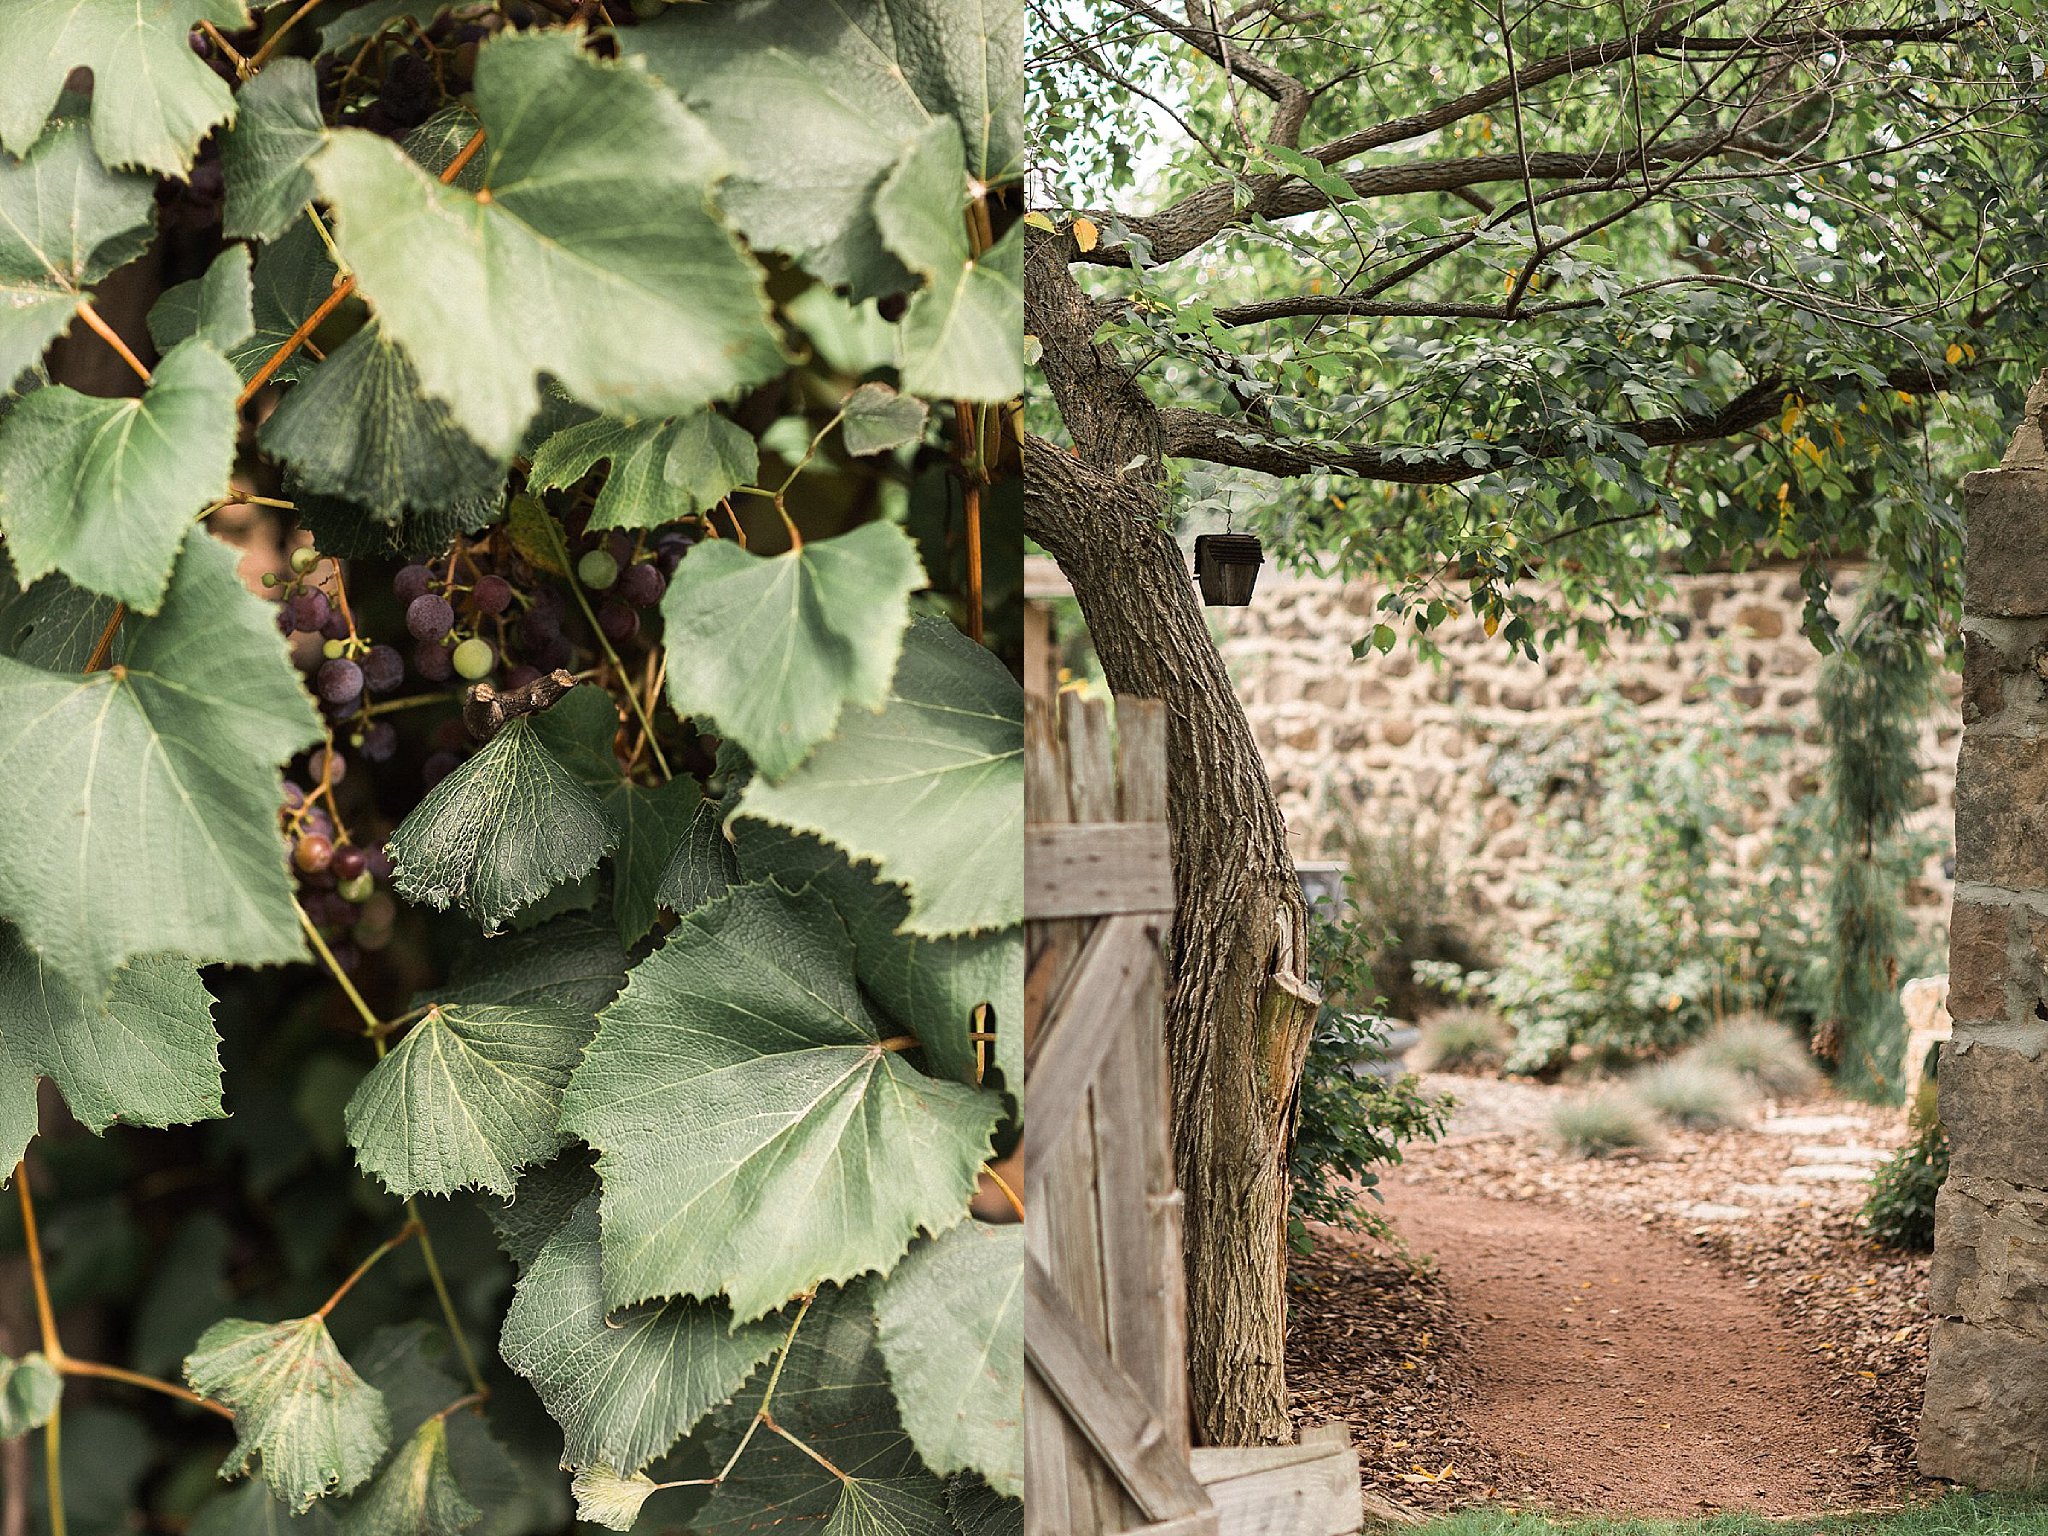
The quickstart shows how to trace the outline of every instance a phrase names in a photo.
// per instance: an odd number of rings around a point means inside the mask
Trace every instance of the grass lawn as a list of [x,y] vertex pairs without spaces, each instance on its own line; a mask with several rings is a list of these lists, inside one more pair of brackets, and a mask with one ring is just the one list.
[[2048,1536],[2048,1503],[2033,1499],[1957,1493],[1925,1506],[1889,1514],[1857,1514],[1787,1520],[1738,1515],[1677,1519],[1619,1518],[1563,1519],[1538,1515],[1473,1510],[1442,1518],[1420,1529],[1420,1536]]

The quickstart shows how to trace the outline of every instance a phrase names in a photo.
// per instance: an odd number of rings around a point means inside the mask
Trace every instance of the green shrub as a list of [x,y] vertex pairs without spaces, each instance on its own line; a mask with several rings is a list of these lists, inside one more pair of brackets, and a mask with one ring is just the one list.
[[1370,942],[1366,958],[1383,1007],[1395,1017],[1414,1020],[1449,997],[1426,979],[1430,965],[1450,964],[1454,974],[1481,964],[1482,957],[1467,933],[1472,915],[1451,890],[1436,845],[1403,828],[1384,832],[1355,829],[1348,841],[1348,891],[1359,927]]
[[1503,1064],[1512,1034],[1499,1015],[1488,1009],[1469,1006],[1454,1006],[1429,1017],[1420,1026],[1421,1038],[1416,1059],[1423,1070],[1445,1072],[1494,1072]]
[[1950,1149],[1945,1128],[1938,1118],[1929,1115],[1911,1141],[1877,1170],[1872,1181],[1871,1192],[1861,1214],[1865,1229],[1875,1241],[1897,1248],[1925,1251],[1933,1248],[1936,1196],[1949,1171]]
[[1566,1154],[1581,1158],[1605,1156],[1623,1150],[1654,1151],[1662,1144],[1662,1134],[1653,1111],[1627,1089],[1611,1087],[1568,1100],[1551,1111],[1550,1131]]
[[1637,1099],[1673,1123],[1687,1128],[1706,1129],[1730,1126],[1744,1122],[1756,1096],[1747,1080],[1727,1068],[1682,1058],[1645,1067],[1633,1075],[1628,1086]]
[[1355,919],[1345,923],[1313,918],[1313,974],[1324,996],[1300,1082],[1296,1132],[1290,1156],[1289,1244],[1298,1254],[1310,1252],[1309,1221],[1353,1231],[1384,1232],[1383,1220],[1360,1205],[1360,1193],[1375,1193],[1379,1168],[1401,1163],[1404,1143],[1417,1138],[1434,1140],[1441,1135],[1451,1107],[1450,1097],[1424,1098],[1412,1074],[1390,1081],[1358,1070],[1361,1063],[1384,1057],[1387,1018],[1377,1014],[1345,1011],[1372,997],[1368,933]]
[[1805,1044],[1786,1028],[1760,1015],[1744,1014],[1723,1021],[1682,1053],[1680,1060],[1735,1073],[1757,1091],[1771,1097],[1790,1099],[1808,1096],[1817,1090],[1822,1077]]

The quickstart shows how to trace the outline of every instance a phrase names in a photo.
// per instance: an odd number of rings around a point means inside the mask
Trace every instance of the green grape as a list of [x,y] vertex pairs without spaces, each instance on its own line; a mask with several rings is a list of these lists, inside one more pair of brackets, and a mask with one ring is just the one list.
[[477,637],[470,637],[455,647],[450,660],[455,670],[465,680],[476,681],[488,675],[495,664],[495,654],[489,642]]
[[290,557],[290,564],[293,571],[302,575],[310,571],[319,561],[321,557],[312,546],[303,546],[294,550]]
[[605,549],[595,549],[585,554],[578,563],[577,576],[584,586],[593,590],[604,590],[610,588],[618,578],[619,568],[617,560]]
[[363,902],[375,891],[375,877],[365,869],[353,877],[339,881],[336,888],[340,895],[349,902],[359,904]]
[[346,648],[345,642],[339,639],[329,639],[323,644],[322,653],[325,658],[331,660],[340,658],[345,654]]

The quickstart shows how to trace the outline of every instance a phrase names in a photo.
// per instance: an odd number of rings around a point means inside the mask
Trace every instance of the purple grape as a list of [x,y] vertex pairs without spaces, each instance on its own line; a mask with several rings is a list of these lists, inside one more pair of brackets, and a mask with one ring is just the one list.
[[316,689],[323,701],[335,705],[347,704],[361,695],[364,685],[364,676],[359,664],[347,658],[334,658],[323,663],[316,676]]
[[286,781],[283,787],[283,795],[285,806],[296,811],[304,805],[306,798],[306,790],[296,782]]
[[338,879],[342,881],[350,880],[363,873],[367,867],[367,856],[364,850],[354,845],[345,845],[334,851],[332,867]]
[[345,779],[347,770],[347,759],[338,753],[331,753],[323,746],[311,755],[308,762],[308,774],[317,782],[324,780],[331,784],[339,784]]
[[319,630],[325,639],[341,640],[348,638],[351,632],[350,626],[346,618],[338,611],[332,611]]
[[448,650],[437,641],[423,641],[415,647],[413,655],[413,670],[424,680],[431,683],[447,682],[453,675],[453,666]]
[[666,590],[667,580],[658,565],[649,563],[628,566],[622,572],[615,589],[617,596],[632,607],[645,608],[658,604]]
[[188,43],[193,52],[202,60],[210,59],[212,50],[210,41],[202,31],[196,29],[188,34]]
[[426,787],[431,789],[444,779],[460,765],[460,759],[455,753],[443,751],[430,755],[422,766],[422,778]]
[[366,849],[369,872],[380,881],[388,881],[393,874],[394,866],[387,848],[384,844],[380,843]]
[[503,691],[512,692],[525,687],[536,680],[541,675],[537,668],[529,665],[522,664],[506,669],[500,685]]
[[285,604],[293,629],[300,632],[319,631],[328,620],[330,613],[330,603],[325,593],[317,589],[304,589],[292,596]]
[[424,564],[412,564],[404,567],[393,577],[392,590],[401,603],[410,604],[427,593],[432,581],[432,571]]
[[573,648],[565,637],[557,635],[531,652],[528,659],[532,665],[543,671],[552,671],[559,668],[568,668],[573,658]]
[[374,763],[386,762],[395,754],[398,742],[396,730],[388,721],[375,721],[365,729],[361,750],[365,758]]
[[516,621],[517,637],[523,649],[536,649],[561,637],[561,618],[554,613],[542,611],[536,608],[530,611]]
[[488,614],[499,614],[504,612],[511,602],[513,594],[511,586],[503,577],[496,575],[485,575],[477,581],[472,592],[472,598],[478,610]]
[[424,641],[438,641],[448,634],[453,626],[454,614],[452,607],[445,598],[437,594],[428,593],[412,600],[406,609],[406,622],[408,630],[416,639]]
[[319,835],[327,838],[331,841],[336,830],[331,816],[325,808],[317,808],[308,813],[303,823],[303,829],[306,833]]
[[628,641],[638,633],[640,626],[639,614],[635,609],[621,602],[612,600],[604,603],[598,610],[599,625],[607,637],[616,644]]
[[634,541],[630,534],[615,531],[606,536],[603,547],[610,553],[617,565],[622,569],[631,563],[633,557]]
[[218,159],[200,161],[194,165],[187,182],[190,192],[201,201],[210,201],[221,197],[224,192],[224,167]]
[[529,602],[528,616],[544,613],[553,617],[558,621],[567,614],[568,600],[559,587],[543,586],[533,593]]
[[276,617],[276,625],[280,633],[288,637],[295,632],[288,603],[279,607]]
[[404,659],[394,647],[379,644],[371,647],[360,662],[366,687],[374,693],[387,694],[402,686],[405,676]]

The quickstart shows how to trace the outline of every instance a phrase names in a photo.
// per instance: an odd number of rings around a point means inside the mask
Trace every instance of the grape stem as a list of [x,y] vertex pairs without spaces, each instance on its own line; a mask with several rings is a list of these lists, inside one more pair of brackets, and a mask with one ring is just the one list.
[[152,374],[114,329],[98,312],[89,299],[79,299],[76,312],[94,332],[114,350],[146,386],[152,382]]
[[275,52],[293,27],[301,20],[317,8],[325,0],[305,0],[259,47],[247,60],[246,74],[252,74],[261,68]]
[[364,1033],[377,1040],[381,1054],[382,1045],[380,1032],[383,1026],[333,955],[330,949],[300,904],[294,899],[294,907],[302,927],[312,945],[364,1023]]
[[349,1275],[312,1316],[324,1320],[335,1307],[376,1264],[402,1244],[423,1231],[417,1219],[409,1214],[407,1220],[394,1235],[378,1245]]
[[[470,1396],[459,1401],[443,1412],[442,1417],[467,1403],[481,1404],[490,1397],[490,1389],[483,1379],[479,1365],[467,1339],[437,1257],[426,1225],[412,1197],[408,1197],[404,1205],[412,1225],[416,1228],[424,1263],[443,1315],[444,1321],[473,1390]],[[379,1036],[376,1041],[380,1058],[383,1053],[383,1040]]]
[[624,683],[627,700],[646,735],[648,744],[665,781],[674,776],[657,739],[651,714],[632,684],[631,677],[599,623],[572,565],[566,574],[570,590],[610,664],[614,674]]

